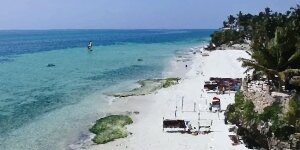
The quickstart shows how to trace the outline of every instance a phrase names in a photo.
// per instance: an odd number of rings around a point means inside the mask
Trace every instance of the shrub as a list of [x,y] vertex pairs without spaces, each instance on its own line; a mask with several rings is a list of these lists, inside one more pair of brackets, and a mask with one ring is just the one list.
[[282,121],[278,115],[282,112],[282,109],[279,103],[274,103],[270,106],[265,107],[263,113],[259,114],[259,119],[265,122],[271,122],[272,124],[271,128],[274,132],[281,126],[282,122]]
[[240,92],[236,92],[235,95],[235,104],[234,105],[238,107],[241,107],[243,105],[244,101],[244,96],[242,91],[238,91]]
[[222,31],[217,31],[212,34],[211,35],[211,42],[215,44],[217,46],[219,46],[223,44],[229,44],[231,42],[238,43],[242,42],[240,40],[241,38],[240,33],[234,30],[230,30],[232,29],[228,30]]
[[257,112],[254,111],[255,106],[254,105],[252,101],[248,100],[246,100],[243,105],[243,109],[242,114],[244,118],[244,120],[246,120],[248,122],[252,120],[258,121],[257,120]]
[[230,104],[229,106],[228,104],[227,110],[224,115],[225,115],[227,121],[229,121],[231,123],[235,124],[239,124],[239,116],[236,111],[235,109],[235,105]]
[[228,121],[232,123],[239,124],[241,120],[242,121],[250,122],[252,120],[257,120],[257,116],[258,116],[254,109],[255,107],[252,101],[248,100],[245,99],[244,96],[243,92],[239,91],[240,92],[236,92],[235,97],[235,102],[234,104],[227,107],[227,111],[225,115]]
[[297,100],[296,96],[293,96],[289,101],[288,107],[288,111],[285,115],[285,118],[284,118],[287,123],[291,125],[295,126],[296,130],[299,131],[300,131],[300,102],[298,101]]

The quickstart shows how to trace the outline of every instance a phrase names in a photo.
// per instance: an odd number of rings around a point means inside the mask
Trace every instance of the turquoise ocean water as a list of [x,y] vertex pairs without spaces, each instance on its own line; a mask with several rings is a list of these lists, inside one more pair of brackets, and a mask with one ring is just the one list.
[[[27,149],[65,149],[67,145],[75,141],[87,132],[89,125],[96,119],[104,113],[110,99],[102,93],[127,88],[137,80],[151,78],[161,78],[166,67],[170,59],[175,56],[177,52],[185,51],[194,46],[198,46],[207,41],[209,36],[214,30],[49,30],[45,31],[0,31],[0,149],[10,150]],[[89,40],[92,40],[94,44],[93,51],[88,51],[86,47]],[[52,67],[47,67],[48,63],[56,65]],[[144,61],[137,61],[140,57]]]

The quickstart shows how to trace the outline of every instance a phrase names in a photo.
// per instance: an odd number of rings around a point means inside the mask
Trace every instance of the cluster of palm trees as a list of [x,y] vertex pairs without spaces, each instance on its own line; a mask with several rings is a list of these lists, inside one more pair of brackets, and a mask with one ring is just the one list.
[[[293,76],[300,76],[300,5],[295,6],[285,13],[272,12],[269,7],[257,15],[248,14],[244,14],[241,12],[235,17],[231,15],[228,17],[228,21],[223,22],[224,27],[229,28],[238,32],[238,38],[234,39],[251,39],[251,59],[240,58],[239,60],[243,62],[243,67],[247,67],[247,70],[253,70],[257,73],[265,75],[271,80],[278,82],[277,87],[279,91],[284,83],[291,83],[290,80]],[[300,87],[299,80],[297,82],[293,81],[293,84]],[[219,31],[213,34],[225,33],[223,31]],[[217,40],[212,38],[212,42]],[[230,41],[221,41],[225,43]]]

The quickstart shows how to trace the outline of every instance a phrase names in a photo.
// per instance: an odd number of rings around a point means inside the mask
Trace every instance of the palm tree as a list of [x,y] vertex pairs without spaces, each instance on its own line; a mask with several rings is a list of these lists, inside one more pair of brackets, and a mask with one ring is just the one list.
[[270,8],[267,8],[262,12],[257,15],[248,14],[244,14],[241,12],[235,17],[231,15],[227,18],[227,21],[223,22],[223,26],[236,27],[243,27],[244,30],[233,32],[233,30],[222,32],[224,31],[212,33],[212,42],[218,46],[222,44],[227,44],[231,41],[241,41],[246,38],[251,40],[251,59],[240,58],[239,60],[243,62],[243,67],[247,67],[247,71],[252,69],[258,72],[265,74],[269,79],[276,80],[279,76],[279,87],[292,74],[300,75],[300,9],[300,5],[295,6],[297,7],[291,9],[285,13],[272,12]]
[[252,59],[239,58],[240,61],[243,61],[243,67],[247,67],[247,70],[253,69],[257,71],[261,71],[265,74],[270,78],[273,79],[277,76],[280,77],[279,84],[279,90],[288,73],[294,72],[300,72],[300,41],[287,27],[282,28],[278,26],[275,32],[275,37],[269,40],[267,36],[266,38],[267,33],[262,31],[253,39],[252,50],[252,56],[251,54]]

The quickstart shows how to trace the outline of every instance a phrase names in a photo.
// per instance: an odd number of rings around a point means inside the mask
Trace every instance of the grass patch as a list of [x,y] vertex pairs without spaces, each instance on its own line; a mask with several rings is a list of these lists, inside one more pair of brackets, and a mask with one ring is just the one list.
[[96,121],[96,123],[90,128],[90,132],[91,132],[97,135],[91,140],[94,142],[98,144],[104,144],[108,142],[112,141],[116,139],[123,138],[128,136],[128,131],[127,131],[125,126],[133,123],[132,119],[128,116],[122,115],[112,115],[100,119]]

